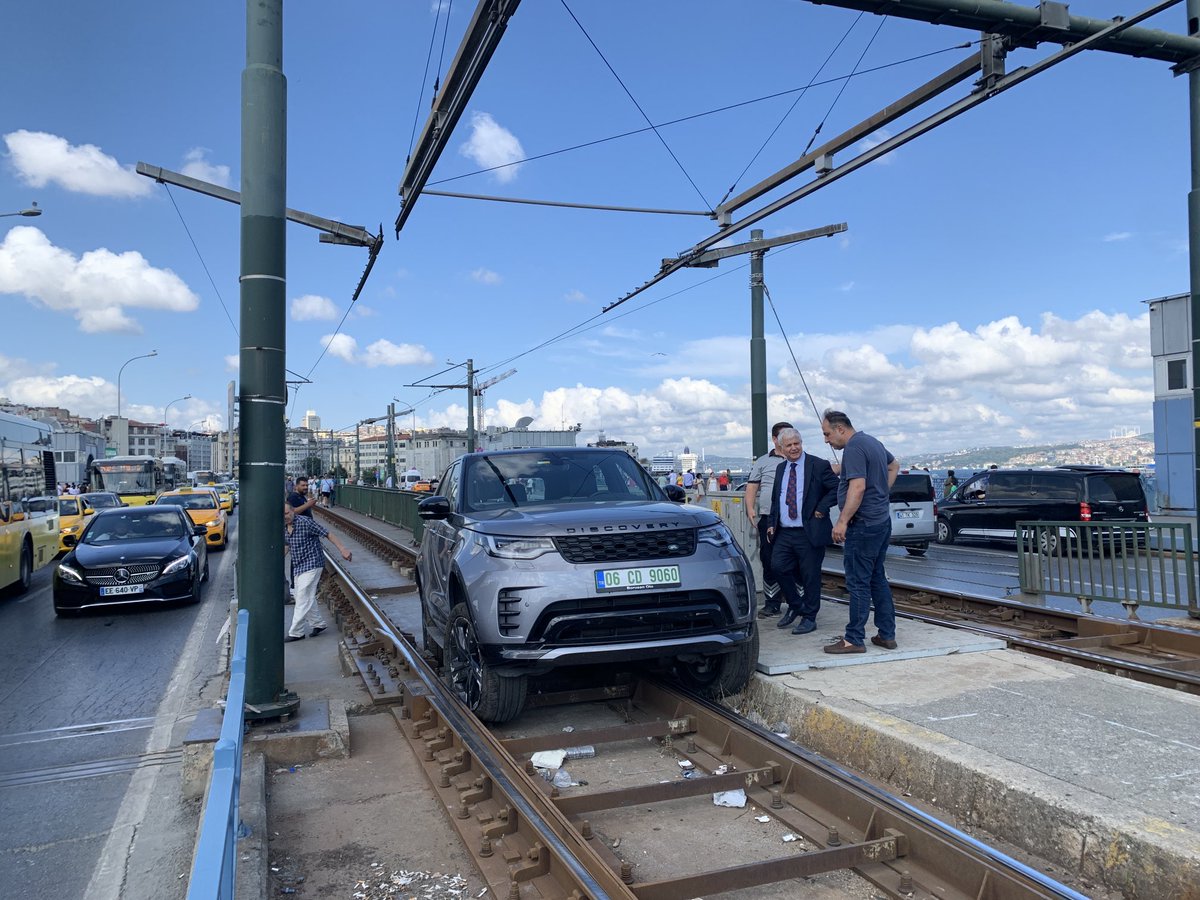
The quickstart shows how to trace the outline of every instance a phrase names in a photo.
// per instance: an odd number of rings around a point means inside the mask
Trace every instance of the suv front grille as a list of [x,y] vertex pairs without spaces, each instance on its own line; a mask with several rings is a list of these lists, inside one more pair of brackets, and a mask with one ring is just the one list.
[[690,556],[695,552],[696,538],[695,529],[673,529],[647,532],[584,535],[554,538],[556,549],[570,563],[583,564],[683,557]]
[[715,633],[734,625],[721,591],[705,589],[692,591],[642,592],[558,601],[542,610],[529,635],[529,643],[543,642],[555,645],[583,645],[668,639]]
[[[125,566],[114,566],[104,567],[88,570],[85,574],[86,581],[90,584],[98,586],[113,586],[121,584],[130,584],[145,583],[153,580],[159,574],[159,564],[132,564]],[[118,581],[116,574],[119,568],[124,568],[130,573],[130,577],[125,581]]]

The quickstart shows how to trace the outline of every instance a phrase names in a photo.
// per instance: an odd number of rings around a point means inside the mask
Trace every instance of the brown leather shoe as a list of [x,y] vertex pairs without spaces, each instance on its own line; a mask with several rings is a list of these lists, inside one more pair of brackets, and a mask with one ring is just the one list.
[[842,638],[836,642],[826,645],[823,649],[825,653],[834,654],[842,654],[865,653],[866,649],[864,645],[859,645],[851,643]]
[[880,635],[876,634],[870,638],[872,644],[890,650],[897,649],[898,645],[896,641],[882,638]]

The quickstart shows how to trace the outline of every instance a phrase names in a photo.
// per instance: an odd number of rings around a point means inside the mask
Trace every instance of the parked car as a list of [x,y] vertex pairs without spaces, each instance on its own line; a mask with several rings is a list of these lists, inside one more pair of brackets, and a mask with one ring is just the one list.
[[86,517],[93,515],[94,511],[81,495],[63,495],[58,497],[59,529],[59,552],[65,552],[70,548],[66,541],[67,536],[77,536],[86,525]]
[[[1063,466],[1053,469],[991,469],[980,473],[963,483],[955,493],[938,504],[936,539],[938,543],[949,544],[960,538],[1015,541],[1017,521],[1058,521],[1146,523],[1149,519],[1147,502],[1140,477],[1135,473],[1119,469],[1088,466]],[[1058,539],[1052,531],[1046,531],[1043,551],[1057,551]]]
[[206,542],[210,548],[224,549],[227,539],[227,517],[210,490],[186,487],[177,490],[165,492],[155,499],[155,505],[173,505],[184,509],[194,524],[206,527]]
[[931,475],[922,471],[900,471],[890,491],[889,503],[892,532],[890,540],[891,545],[903,546],[909,555],[924,556],[930,543],[935,537],[937,513],[936,498]]
[[625,452],[588,448],[550,448],[468,454],[453,463],[440,480],[440,494],[423,499],[417,508],[426,524],[416,567],[427,647],[460,697],[485,721],[501,722],[519,715],[525,701],[528,677],[566,666],[654,661],[671,666],[681,683],[710,696],[734,693],[745,687],[757,664],[759,641],[753,610],[755,588],[750,563],[729,530],[711,509],[681,505],[684,493],[678,486],[665,490]]
[[180,600],[200,600],[202,581],[207,578],[209,570],[204,526],[195,525],[180,507],[151,505],[97,511],[79,538],[69,535],[66,539],[71,548],[55,570],[53,578],[53,602],[57,616],[70,616],[88,608],[113,604],[141,604]]

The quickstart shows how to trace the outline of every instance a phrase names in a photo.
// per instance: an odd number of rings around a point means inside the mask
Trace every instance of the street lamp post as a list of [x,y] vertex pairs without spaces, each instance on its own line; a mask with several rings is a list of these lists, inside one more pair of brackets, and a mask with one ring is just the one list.
[[31,207],[17,211],[4,213],[0,213],[0,217],[16,216],[31,217],[36,217],[41,215],[43,210],[38,207],[36,202],[33,202]]
[[[119,369],[117,383],[117,428],[121,420],[121,380],[124,368],[130,363],[138,359],[156,357],[157,355],[157,350],[153,350],[149,353],[133,357],[127,360]],[[121,449],[120,445],[118,442],[118,453]]]
[[167,431],[168,431],[167,416],[170,406],[188,399],[192,399],[192,395],[189,394],[171,401],[164,407],[163,422],[163,431],[162,435],[163,451],[161,455],[165,455],[165,446]]

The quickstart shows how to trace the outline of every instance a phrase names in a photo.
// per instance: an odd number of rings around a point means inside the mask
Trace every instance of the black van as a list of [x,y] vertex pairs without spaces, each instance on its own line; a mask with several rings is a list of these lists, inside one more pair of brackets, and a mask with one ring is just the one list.
[[990,469],[976,475],[961,485],[952,496],[939,501],[935,540],[941,544],[951,544],[958,538],[1015,541],[1017,521],[1107,521],[1127,523],[1145,523],[1149,519],[1147,501],[1139,475],[1125,470],[1093,466],[1062,466],[1052,469]]

